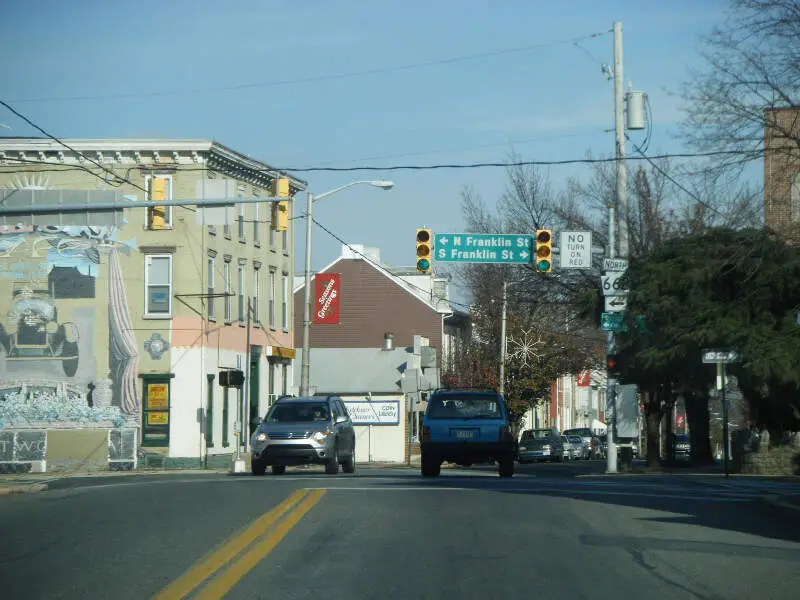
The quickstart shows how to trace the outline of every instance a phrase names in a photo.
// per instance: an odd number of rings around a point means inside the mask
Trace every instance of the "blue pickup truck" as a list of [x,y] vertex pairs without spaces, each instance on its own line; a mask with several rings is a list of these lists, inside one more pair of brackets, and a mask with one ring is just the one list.
[[505,477],[513,477],[516,450],[507,408],[502,395],[493,391],[461,390],[437,390],[430,395],[421,430],[421,472],[424,477],[435,477],[439,475],[443,461],[462,466],[470,466],[477,463],[497,463],[499,475]]

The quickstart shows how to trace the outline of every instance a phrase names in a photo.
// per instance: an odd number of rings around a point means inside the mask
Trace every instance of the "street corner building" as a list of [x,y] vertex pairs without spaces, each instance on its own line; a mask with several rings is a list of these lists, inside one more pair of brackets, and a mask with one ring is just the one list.
[[[266,410],[271,398],[287,391],[294,356],[290,275],[293,271],[291,215],[294,194],[305,189],[305,183],[215,142],[203,140],[65,140],[0,138],[0,195],[38,207],[55,199],[63,204],[86,202],[86,211],[5,214],[0,207],[0,472],[121,469],[149,466],[186,468],[226,464],[249,433],[249,422]],[[249,375],[243,389],[220,387],[219,372],[238,368]],[[91,208],[99,191],[115,197],[122,209],[107,212]],[[230,199],[234,207],[200,208],[191,202]],[[281,202],[240,202],[279,197]]]

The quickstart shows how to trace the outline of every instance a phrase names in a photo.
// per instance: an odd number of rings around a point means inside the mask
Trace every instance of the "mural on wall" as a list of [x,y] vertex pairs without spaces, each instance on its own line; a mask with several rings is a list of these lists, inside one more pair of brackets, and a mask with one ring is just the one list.
[[[2,226],[0,230],[0,427],[65,427],[134,425],[138,422],[139,408],[136,373],[138,358],[119,255],[135,250],[135,240],[121,241],[117,227],[34,226]],[[107,345],[107,350],[98,346],[99,340]]]

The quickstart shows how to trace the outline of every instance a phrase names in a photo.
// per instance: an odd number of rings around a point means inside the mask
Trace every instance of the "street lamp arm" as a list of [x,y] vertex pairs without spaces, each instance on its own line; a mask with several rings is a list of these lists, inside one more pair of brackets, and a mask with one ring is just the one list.
[[321,194],[313,195],[313,201],[317,201],[327,196],[331,195],[348,188],[357,185],[368,184],[385,189],[391,189],[394,183],[386,181],[359,180],[361,181],[354,181]]
[[302,397],[310,394],[310,336],[311,314],[311,269],[312,215],[313,205],[315,201],[356,185],[366,184],[386,190],[391,189],[394,185],[392,181],[376,180],[359,180],[344,185],[318,195],[307,192],[306,217],[305,271],[304,276],[303,323],[301,373],[299,393]]

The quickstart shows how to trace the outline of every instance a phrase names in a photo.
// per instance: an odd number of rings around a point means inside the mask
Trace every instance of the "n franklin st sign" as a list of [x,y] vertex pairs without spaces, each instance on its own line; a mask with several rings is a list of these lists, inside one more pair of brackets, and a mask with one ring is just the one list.
[[532,235],[500,234],[444,233],[435,235],[434,242],[434,259],[441,262],[526,264],[531,263],[532,255]]

